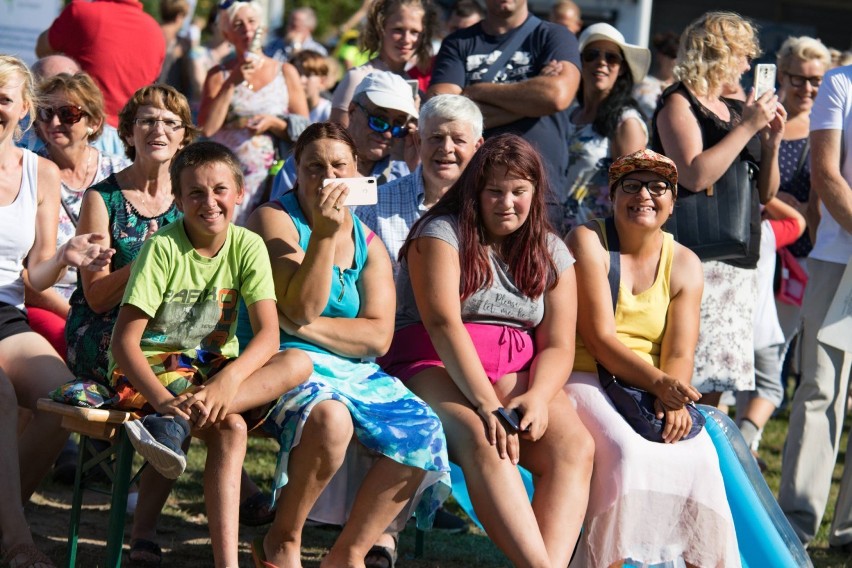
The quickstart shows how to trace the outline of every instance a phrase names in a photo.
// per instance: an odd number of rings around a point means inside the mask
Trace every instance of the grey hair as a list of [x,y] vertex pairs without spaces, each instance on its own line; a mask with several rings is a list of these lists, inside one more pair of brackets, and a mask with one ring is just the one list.
[[483,116],[478,106],[470,99],[462,95],[444,94],[432,97],[421,107],[418,121],[421,127],[428,121],[434,119],[441,119],[447,121],[454,121],[465,122],[470,126],[475,140],[481,138],[484,125]]
[[221,10],[217,21],[222,32],[230,31],[233,20],[239,11],[244,7],[251,7],[260,20],[262,26],[265,28],[266,26],[265,12],[261,4],[257,0],[243,1],[238,0],[234,2],[226,10]]

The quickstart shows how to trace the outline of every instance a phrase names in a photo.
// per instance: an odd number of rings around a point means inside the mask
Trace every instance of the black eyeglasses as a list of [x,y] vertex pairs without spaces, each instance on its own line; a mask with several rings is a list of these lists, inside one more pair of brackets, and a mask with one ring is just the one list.
[[650,195],[656,197],[662,197],[667,191],[672,189],[671,184],[667,181],[662,180],[644,181],[629,178],[621,180],[620,186],[623,191],[628,194],[636,194],[640,192],[643,187],[647,189]]
[[587,63],[596,62],[602,55],[607,65],[611,66],[623,64],[624,58],[618,53],[607,51],[606,50],[590,48],[583,51],[581,56],[583,61]]
[[807,81],[814,88],[818,88],[822,82],[823,76],[813,76],[809,77],[787,73],[791,85],[795,87],[802,87]]
[[48,123],[52,120],[54,116],[58,116],[60,123],[70,125],[78,123],[86,114],[80,106],[68,105],[57,107],[38,107],[37,117],[41,122]]
[[369,110],[360,103],[356,102],[355,103],[364,113],[367,116],[369,128],[373,131],[381,134],[390,131],[393,138],[404,138],[408,133],[408,129],[406,124],[400,125],[393,125],[384,118],[371,114]]

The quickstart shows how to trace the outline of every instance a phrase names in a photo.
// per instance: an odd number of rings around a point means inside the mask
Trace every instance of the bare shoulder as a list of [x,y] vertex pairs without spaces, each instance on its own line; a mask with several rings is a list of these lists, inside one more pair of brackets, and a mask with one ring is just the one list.
[[703,291],[703,270],[701,261],[695,253],[689,249],[674,241],[673,262],[670,281],[672,296],[684,290],[689,291]]
[[282,239],[289,242],[298,241],[298,232],[291,217],[282,207],[279,202],[269,202],[261,205],[252,213],[247,222],[246,227],[256,233],[257,233],[267,241],[274,239]]
[[570,251],[579,262],[581,258],[591,258],[602,255],[606,252],[603,240],[603,235],[601,231],[600,226],[596,221],[590,221],[586,223],[578,226],[571,230],[565,239]]

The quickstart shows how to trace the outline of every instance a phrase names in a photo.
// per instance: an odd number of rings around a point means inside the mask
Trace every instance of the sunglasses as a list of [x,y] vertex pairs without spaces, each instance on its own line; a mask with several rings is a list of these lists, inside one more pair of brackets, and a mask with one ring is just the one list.
[[607,65],[611,66],[620,65],[624,60],[622,56],[618,53],[608,51],[599,49],[590,48],[583,51],[581,55],[583,62],[590,63],[597,61],[602,55]]
[[224,10],[228,9],[230,7],[234,4],[236,0],[223,0],[218,4],[218,8]]
[[52,120],[54,116],[58,116],[60,123],[70,125],[78,123],[86,114],[80,106],[67,105],[57,107],[40,107],[37,113],[37,117],[41,122],[48,123]]
[[802,87],[807,81],[814,88],[818,88],[823,80],[823,76],[813,76],[809,77],[787,73],[790,83],[794,87]]
[[662,180],[650,181],[643,181],[629,178],[621,181],[620,186],[624,193],[629,194],[636,194],[640,192],[642,188],[646,188],[651,196],[660,197],[664,195],[667,191],[672,189],[671,184],[667,181]]
[[406,124],[400,125],[393,125],[383,118],[371,114],[366,107],[360,103],[356,102],[355,103],[362,111],[367,116],[369,128],[374,132],[382,134],[389,131],[391,132],[391,136],[395,138],[404,138],[408,133],[408,129]]

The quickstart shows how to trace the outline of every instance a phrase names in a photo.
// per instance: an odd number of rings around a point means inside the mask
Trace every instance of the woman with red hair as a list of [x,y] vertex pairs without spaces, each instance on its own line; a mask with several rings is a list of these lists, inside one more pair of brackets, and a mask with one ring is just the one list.
[[[414,226],[401,252],[395,336],[389,354],[379,362],[433,408],[443,422],[451,460],[462,466],[475,510],[489,536],[516,566],[567,566],[586,509],[593,457],[593,442],[561,388],[570,374],[574,353],[576,290],[572,255],[547,224],[544,200],[550,188],[540,159],[531,145],[516,135],[506,134],[485,141],[454,186]],[[518,462],[532,472],[536,480],[536,492],[531,505],[516,466]]]

